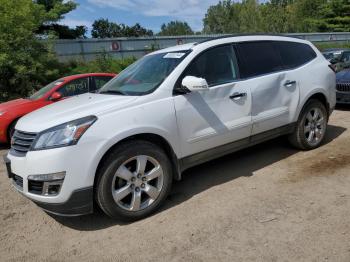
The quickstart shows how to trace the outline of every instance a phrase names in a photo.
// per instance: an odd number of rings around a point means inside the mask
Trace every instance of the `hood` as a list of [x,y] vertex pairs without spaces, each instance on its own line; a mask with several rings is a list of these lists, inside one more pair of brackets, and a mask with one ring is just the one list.
[[336,74],[336,78],[338,83],[343,83],[350,82],[350,70],[346,69],[348,70],[345,70],[341,71]]
[[0,111],[9,111],[15,108],[17,109],[22,106],[25,106],[33,102],[32,100],[26,99],[17,99],[15,100],[14,100],[3,103],[0,104]]
[[109,110],[113,109],[114,110],[124,108],[130,105],[132,101],[136,100],[139,97],[127,96],[111,95],[93,94],[89,93],[83,95],[72,97],[50,105],[33,112],[20,119],[16,126],[17,129],[28,132],[40,132],[44,130],[73,120],[92,115],[98,116]]

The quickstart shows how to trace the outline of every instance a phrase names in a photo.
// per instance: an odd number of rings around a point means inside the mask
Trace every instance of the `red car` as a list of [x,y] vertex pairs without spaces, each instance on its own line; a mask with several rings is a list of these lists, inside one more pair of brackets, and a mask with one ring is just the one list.
[[0,104],[0,143],[8,143],[14,131],[14,128],[16,123],[19,118],[35,110],[65,98],[89,92],[93,92],[99,89],[107,82],[115,76],[115,74],[105,73],[91,73],[87,74],[84,74],[68,76],[57,80],[45,86],[28,98],[24,99],[18,99]]

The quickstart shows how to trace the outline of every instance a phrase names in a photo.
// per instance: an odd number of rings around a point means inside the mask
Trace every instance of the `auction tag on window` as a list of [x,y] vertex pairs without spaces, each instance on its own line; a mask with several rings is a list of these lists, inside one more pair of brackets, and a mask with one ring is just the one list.
[[185,54],[186,53],[168,53],[162,58],[173,58],[178,59],[182,58]]

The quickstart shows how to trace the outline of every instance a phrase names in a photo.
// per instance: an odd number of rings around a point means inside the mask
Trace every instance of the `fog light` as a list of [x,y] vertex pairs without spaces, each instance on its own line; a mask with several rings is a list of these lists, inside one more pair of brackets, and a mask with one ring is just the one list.
[[55,196],[59,194],[62,185],[65,177],[66,172],[62,172],[58,173],[39,175],[32,175],[28,176],[28,191],[31,193],[40,195],[51,196]]
[[60,172],[58,173],[47,174],[37,175],[32,175],[28,176],[28,180],[38,181],[45,182],[55,181],[59,180],[63,180],[65,178],[66,172]]

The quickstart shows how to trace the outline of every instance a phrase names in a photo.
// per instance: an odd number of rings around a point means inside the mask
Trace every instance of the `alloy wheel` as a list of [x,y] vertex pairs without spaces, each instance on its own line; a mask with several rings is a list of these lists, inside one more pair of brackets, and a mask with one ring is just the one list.
[[140,211],[150,206],[158,197],[163,187],[164,179],[163,169],[157,160],[149,156],[143,155],[138,155],[127,160],[119,167],[114,175],[112,182],[112,192],[113,198],[116,204],[123,209],[129,211]]
[[304,133],[306,140],[309,145],[313,146],[319,143],[323,138],[325,134],[326,125],[327,121],[326,122],[326,117],[321,109],[316,107],[309,110],[304,120]]

